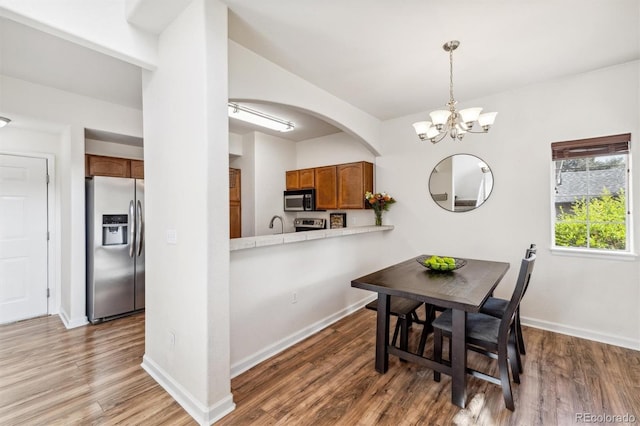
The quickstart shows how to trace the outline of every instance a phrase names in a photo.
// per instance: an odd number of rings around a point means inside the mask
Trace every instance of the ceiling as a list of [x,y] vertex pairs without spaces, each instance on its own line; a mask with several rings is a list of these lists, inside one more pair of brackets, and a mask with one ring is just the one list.
[[142,97],[141,68],[62,39],[7,19],[0,17],[0,74],[75,93],[142,110]]
[[[320,3],[296,0],[224,0],[229,7],[229,38],[334,95],[382,120],[398,117],[442,106],[448,101],[449,79],[448,55],[441,49],[445,41],[459,39],[462,45],[454,52],[454,94],[461,107],[470,106],[466,101],[538,82],[640,59],[640,2],[633,0],[471,0],[446,1],[410,0],[395,2],[380,0],[327,0]],[[14,77],[131,107],[141,109],[141,70],[135,66],[0,17],[0,73]],[[305,113],[280,106],[261,104],[253,107],[295,122],[300,132],[278,133],[282,137],[306,139],[340,131],[330,124]],[[242,133],[253,129],[230,122],[231,132]]]
[[380,119],[389,119],[443,106],[449,99],[449,56],[441,47],[447,40],[459,40],[461,44],[454,54],[454,93],[461,106],[468,100],[567,75],[576,74],[640,58],[640,3],[636,0],[463,0],[451,1],[417,0],[390,1],[380,0],[327,0],[320,2],[293,0],[225,0],[230,9],[229,38],[310,82]]

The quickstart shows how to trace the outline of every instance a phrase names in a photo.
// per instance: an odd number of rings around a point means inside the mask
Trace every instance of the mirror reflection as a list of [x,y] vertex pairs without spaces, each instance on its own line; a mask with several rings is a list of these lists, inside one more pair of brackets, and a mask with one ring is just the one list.
[[488,199],[493,187],[493,175],[490,168],[482,159],[470,154],[457,154],[446,158],[437,164],[431,173],[429,181],[429,191],[434,201],[444,209],[455,212],[460,212],[472,210],[480,206]]

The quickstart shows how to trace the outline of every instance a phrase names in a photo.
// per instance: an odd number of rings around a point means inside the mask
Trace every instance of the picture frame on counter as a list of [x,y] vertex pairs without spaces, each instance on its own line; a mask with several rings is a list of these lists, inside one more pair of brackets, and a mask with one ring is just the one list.
[[346,218],[347,214],[345,213],[330,213],[330,229],[334,229],[343,228],[347,227],[347,220]]

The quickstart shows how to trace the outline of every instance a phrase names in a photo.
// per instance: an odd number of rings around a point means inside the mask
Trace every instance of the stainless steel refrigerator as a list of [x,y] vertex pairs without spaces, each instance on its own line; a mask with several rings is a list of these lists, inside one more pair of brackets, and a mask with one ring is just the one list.
[[95,323],[133,313],[143,309],[145,305],[144,228],[144,181],[139,179],[108,177],[94,177],[86,179],[86,237],[87,313],[89,321]]

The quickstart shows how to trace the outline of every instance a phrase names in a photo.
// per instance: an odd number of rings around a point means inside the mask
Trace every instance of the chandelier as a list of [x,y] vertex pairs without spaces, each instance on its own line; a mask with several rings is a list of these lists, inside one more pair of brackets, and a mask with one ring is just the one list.
[[[497,112],[490,112],[481,114],[482,108],[478,107],[469,108],[458,111],[455,107],[457,103],[454,98],[453,93],[453,51],[458,48],[460,42],[456,40],[452,40],[443,45],[443,49],[449,53],[450,71],[450,99],[447,105],[449,110],[437,110],[430,113],[431,121],[423,121],[414,123],[413,126],[421,141],[429,140],[434,144],[440,141],[448,134],[454,140],[461,140],[466,133],[486,133],[495,120]],[[476,121],[483,130],[479,131],[472,130]]]

